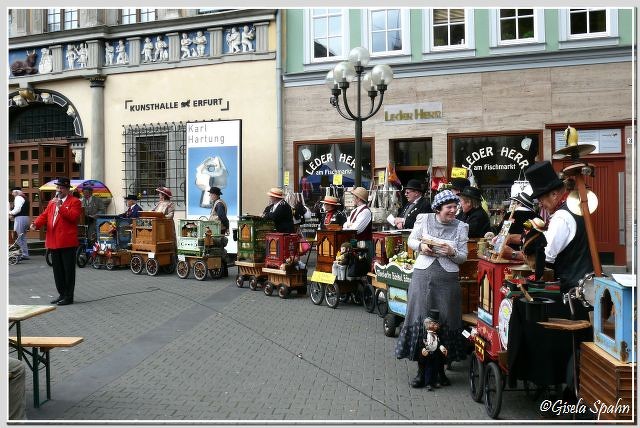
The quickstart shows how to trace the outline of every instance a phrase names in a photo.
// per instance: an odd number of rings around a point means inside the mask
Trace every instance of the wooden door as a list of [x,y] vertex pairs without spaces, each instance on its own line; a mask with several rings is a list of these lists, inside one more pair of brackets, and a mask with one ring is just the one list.
[[[588,190],[593,191],[598,198],[598,208],[591,216],[600,260],[602,265],[626,265],[625,232],[625,191],[625,162],[624,157],[603,158],[587,158],[582,160],[595,166],[595,177],[586,177],[585,182]],[[553,165],[556,171],[560,171],[575,162],[564,160],[553,161]]]

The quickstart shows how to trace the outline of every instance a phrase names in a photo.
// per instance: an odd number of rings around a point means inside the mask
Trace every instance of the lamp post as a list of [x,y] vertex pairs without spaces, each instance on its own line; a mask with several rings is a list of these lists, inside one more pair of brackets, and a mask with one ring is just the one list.
[[[368,50],[362,47],[356,47],[349,52],[349,60],[338,63],[326,76],[326,84],[330,88],[332,96],[330,102],[342,117],[355,122],[355,166],[354,187],[361,186],[361,176],[362,123],[376,114],[382,105],[384,94],[393,78],[393,72],[390,66],[383,64],[375,65],[371,71],[364,73],[364,69],[368,64],[370,56]],[[355,114],[349,106],[347,99],[347,91],[352,81],[356,83],[356,106]],[[361,83],[370,99],[369,111],[366,115],[362,115]],[[339,98],[342,93],[342,109]],[[379,93],[380,97],[376,100]]]

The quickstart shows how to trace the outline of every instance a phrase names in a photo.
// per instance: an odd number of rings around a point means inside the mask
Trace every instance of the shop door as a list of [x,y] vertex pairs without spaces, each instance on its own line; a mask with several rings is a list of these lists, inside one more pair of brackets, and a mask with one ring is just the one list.
[[[598,208],[591,216],[601,264],[606,265],[626,265],[625,234],[625,194],[624,190],[625,164],[624,158],[612,158],[592,159],[584,159],[595,166],[595,177],[587,177],[585,181],[587,188],[595,193],[598,198]],[[554,168],[559,171],[575,162],[564,160],[559,161],[553,161]]]

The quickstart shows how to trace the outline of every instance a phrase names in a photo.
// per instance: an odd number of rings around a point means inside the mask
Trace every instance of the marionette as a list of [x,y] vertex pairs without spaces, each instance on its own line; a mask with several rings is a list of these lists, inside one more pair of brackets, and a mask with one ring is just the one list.
[[435,387],[448,384],[444,379],[439,378],[441,373],[444,373],[444,367],[447,354],[447,349],[441,343],[439,336],[439,310],[430,310],[429,314],[423,323],[424,327],[423,344],[419,358],[419,362],[424,365],[425,369],[424,376],[425,385],[427,390],[431,391]]

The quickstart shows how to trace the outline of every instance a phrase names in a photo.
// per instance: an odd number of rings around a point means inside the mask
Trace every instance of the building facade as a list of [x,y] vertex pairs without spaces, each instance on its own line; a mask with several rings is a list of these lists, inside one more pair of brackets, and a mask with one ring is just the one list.
[[[331,94],[325,83],[326,74],[340,61],[347,60],[351,49],[360,45],[371,51],[368,69],[375,64],[390,64],[394,74],[379,112],[363,123],[362,184],[368,187],[388,165],[393,165],[402,182],[415,177],[430,186],[432,177],[443,175],[449,178],[453,167],[463,167],[472,172],[492,210],[496,221],[500,219],[514,182],[524,179],[523,170],[535,160],[551,160],[558,172],[569,162],[551,159],[554,152],[565,145],[563,131],[570,124],[580,132],[580,142],[594,144],[597,149],[584,158],[596,166],[595,178],[588,177],[587,184],[599,197],[599,207],[593,217],[602,264],[628,265],[632,259],[632,197],[633,85],[633,9],[398,9],[290,9],[285,11],[286,57],[284,79],[284,170],[289,172],[296,187],[317,200],[332,185],[335,173],[348,185],[353,178],[354,122],[343,119],[329,102]],[[355,88],[351,85],[348,101],[353,111],[356,107]],[[366,112],[371,104],[365,91],[361,108]]]
[[[177,218],[208,216],[208,188],[212,185],[220,186],[234,218],[242,212],[256,212],[264,207],[264,191],[279,181],[278,175],[272,166],[277,162],[279,142],[278,138],[275,10],[187,9],[11,9],[10,13],[9,66],[9,186],[21,185],[32,202],[32,216],[38,215],[51,193],[38,191],[42,185],[59,176],[102,180],[114,195],[106,213],[115,214],[125,211],[123,196],[137,193],[144,209],[152,209],[157,199],[155,188],[166,185],[173,191]],[[264,182],[260,200],[251,197],[246,191]]]

